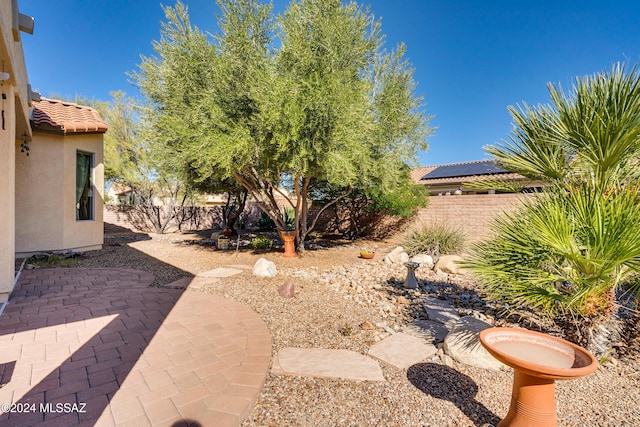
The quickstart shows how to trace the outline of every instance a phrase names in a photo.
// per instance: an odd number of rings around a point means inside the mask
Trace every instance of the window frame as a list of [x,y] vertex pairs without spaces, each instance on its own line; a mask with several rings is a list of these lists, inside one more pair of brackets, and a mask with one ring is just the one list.
[[[75,183],[75,217],[77,222],[84,221],[95,221],[95,153],[88,152],[83,150],[76,150],[75,172],[76,178]],[[88,186],[87,191],[88,195],[83,198],[87,198],[87,215],[82,215],[80,207],[84,191],[81,194],[79,185],[81,172],[80,165],[80,157],[89,158],[88,173],[88,182],[82,187],[85,188]]]

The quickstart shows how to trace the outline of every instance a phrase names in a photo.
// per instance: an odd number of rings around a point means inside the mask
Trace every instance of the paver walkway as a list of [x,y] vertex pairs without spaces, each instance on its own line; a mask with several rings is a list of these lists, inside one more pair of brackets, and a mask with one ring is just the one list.
[[94,426],[179,426],[237,426],[249,413],[265,380],[271,357],[271,338],[265,323],[247,306],[232,300],[187,290],[147,288],[153,279],[152,275],[131,269],[44,269],[24,271],[0,320],[0,403],[14,403],[12,408],[0,407],[0,426]]

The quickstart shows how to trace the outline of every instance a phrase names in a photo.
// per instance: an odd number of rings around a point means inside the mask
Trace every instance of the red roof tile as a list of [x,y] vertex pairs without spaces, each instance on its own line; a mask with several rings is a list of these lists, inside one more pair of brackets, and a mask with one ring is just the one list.
[[31,125],[33,130],[66,134],[75,133],[103,133],[107,131],[108,127],[95,109],[70,102],[41,98],[41,100],[32,102],[33,106],[31,117]]

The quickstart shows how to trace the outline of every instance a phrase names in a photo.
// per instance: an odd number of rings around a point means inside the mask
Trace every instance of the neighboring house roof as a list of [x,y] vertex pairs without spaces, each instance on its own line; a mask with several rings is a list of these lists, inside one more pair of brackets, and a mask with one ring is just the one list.
[[118,196],[125,195],[132,192],[132,189],[128,186],[124,184],[120,183],[116,181],[112,181],[110,186],[109,188],[109,192],[114,195]]
[[512,173],[498,166],[492,158],[488,160],[482,160],[431,166],[416,168],[411,171],[411,176],[414,181],[419,184],[429,185],[448,184],[459,184],[464,182],[477,181],[499,178],[509,180],[521,180],[526,178],[521,175],[516,173]]
[[63,134],[78,133],[103,133],[107,131],[108,127],[95,109],[70,102],[41,98],[41,100],[32,102],[33,107],[30,118],[32,129],[36,131],[50,132]]

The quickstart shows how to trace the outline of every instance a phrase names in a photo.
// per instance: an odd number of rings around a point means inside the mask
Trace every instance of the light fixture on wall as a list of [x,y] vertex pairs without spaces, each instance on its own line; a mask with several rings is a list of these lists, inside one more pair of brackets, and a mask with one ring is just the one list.
[[4,71],[4,60],[2,63],[2,72],[0,72],[0,85],[2,88],[2,108],[1,115],[2,125],[2,129],[5,130],[5,117],[4,102],[7,98],[5,93],[4,92],[4,82],[10,78],[10,74]]
[[23,136],[23,140],[21,144],[21,152],[27,153],[26,154],[26,156],[29,156],[30,147],[29,147],[26,133],[24,133]]

